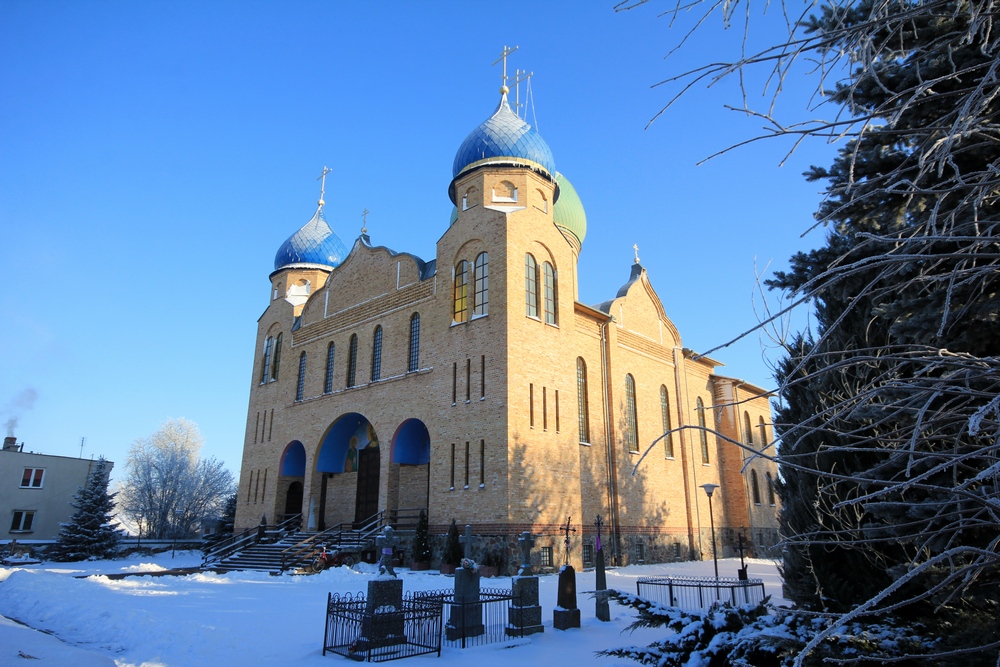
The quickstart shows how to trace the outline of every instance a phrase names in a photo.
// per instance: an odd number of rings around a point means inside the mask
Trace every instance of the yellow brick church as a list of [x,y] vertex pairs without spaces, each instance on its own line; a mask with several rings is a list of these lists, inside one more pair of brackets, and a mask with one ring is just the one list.
[[[623,285],[603,304],[579,303],[577,265],[588,225],[581,200],[568,179],[556,170],[552,152],[538,133],[509,107],[505,86],[497,109],[458,148],[447,193],[455,207],[431,261],[372,244],[364,230],[348,250],[324,219],[322,197],[313,218],[279,247],[271,277],[270,300],[259,321],[239,491],[237,531],[300,513],[303,530],[321,530],[399,509],[427,508],[432,532],[441,534],[452,519],[494,542],[511,544],[524,529],[535,533],[543,566],[563,563],[563,525],[574,527],[571,561],[578,567],[593,563],[596,515],[604,517],[603,539],[606,556],[621,564],[712,557],[709,503],[702,484],[719,484],[711,501],[721,554],[732,555],[740,529],[759,554],[777,541],[775,466],[751,455],[772,440],[769,404],[760,388],[714,373],[719,363],[685,348],[639,260],[622,270]],[[657,441],[633,475],[639,457],[665,432],[689,426]]]

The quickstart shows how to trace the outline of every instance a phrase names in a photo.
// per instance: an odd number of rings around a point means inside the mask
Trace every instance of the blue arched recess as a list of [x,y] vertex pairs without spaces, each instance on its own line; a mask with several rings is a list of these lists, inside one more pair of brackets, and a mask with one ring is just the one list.
[[418,419],[410,419],[403,422],[397,430],[393,440],[392,449],[392,461],[397,464],[410,465],[420,465],[429,463],[430,457],[430,439],[428,431],[423,422]]
[[285,476],[302,477],[305,473],[305,468],[306,456],[304,447],[300,441],[294,440],[287,445],[282,455],[280,467],[280,475]]
[[378,447],[378,442],[369,422],[362,414],[352,412],[342,415],[331,425],[322,441],[316,463],[316,472],[339,473],[345,472],[345,463],[352,438],[357,440],[355,447],[359,450],[372,445]]

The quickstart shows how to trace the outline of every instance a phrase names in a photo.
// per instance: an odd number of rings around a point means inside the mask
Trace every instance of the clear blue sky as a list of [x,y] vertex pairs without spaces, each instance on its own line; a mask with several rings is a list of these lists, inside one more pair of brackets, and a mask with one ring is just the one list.
[[[634,245],[686,347],[704,351],[754,325],[755,266],[785,267],[792,252],[820,244],[821,231],[799,238],[811,224],[821,188],[800,177],[806,166],[830,163],[832,147],[807,144],[779,167],[789,144],[768,141],[695,166],[713,152],[758,133],[761,123],[722,108],[741,101],[733,84],[696,89],[645,130],[671,91],[650,85],[698,64],[735,56],[741,30],[722,31],[718,18],[679,55],[663,58],[681,36],[660,13],[670,2],[615,14],[612,2],[403,3],[263,2],[6,2],[0,3],[0,223],[2,248],[0,422],[17,417],[16,436],[34,451],[75,456],[85,435],[84,457],[103,455],[123,467],[129,443],[154,431],[165,418],[184,417],[198,422],[206,439],[205,454],[221,458],[238,475],[251,377],[256,321],[266,305],[277,246],[311,217],[318,194],[317,175],[328,165],[326,218],[349,246],[357,235],[365,207],[372,242],[431,259],[451,213],[447,192],[454,153],[466,135],[494,111],[501,72],[491,65],[505,44],[520,47],[508,66],[533,71],[534,121],[585,205],[589,227],[579,264],[581,300],[592,305],[612,296],[628,278]],[[712,356],[726,363],[720,372],[768,386],[772,381],[757,335]],[[804,113],[805,93],[791,84],[786,102],[792,115]],[[17,400],[34,391],[34,404]]]

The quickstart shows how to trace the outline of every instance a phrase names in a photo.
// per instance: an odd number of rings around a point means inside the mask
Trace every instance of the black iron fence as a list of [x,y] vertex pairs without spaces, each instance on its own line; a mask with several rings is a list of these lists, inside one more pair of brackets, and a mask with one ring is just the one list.
[[741,580],[733,578],[701,578],[670,576],[658,576],[654,577],[640,577],[637,581],[637,594],[641,597],[665,605],[691,611],[706,609],[716,602],[729,602],[735,604],[755,604],[761,602],[765,596],[764,583],[759,579]]
[[443,628],[445,643],[450,646],[463,648],[504,641],[514,637],[523,636],[521,627],[524,625],[511,616],[513,610],[515,617],[518,608],[511,605],[517,601],[510,589],[493,589],[487,588],[480,590],[478,598],[473,600],[457,599],[453,590],[438,590],[415,592],[413,598],[434,603],[438,607]]
[[380,662],[436,652],[440,656],[442,636],[441,626],[442,618],[440,605],[434,601],[409,595],[403,597],[401,608],[384,608],[374,609],[367,602],[363,593],[356,594],[337,595],[329,594],[323,648],[323,655],[330,651],[358,661]]

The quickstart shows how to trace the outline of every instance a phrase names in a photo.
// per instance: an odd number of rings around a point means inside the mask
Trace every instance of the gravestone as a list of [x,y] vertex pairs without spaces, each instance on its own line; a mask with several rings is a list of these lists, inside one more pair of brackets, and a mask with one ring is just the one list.
[[576,627],[581,627],[580,618],[580,610],[577,605],[575,570],[571,565],[564,565],[559,572],[557,606],[554,611],[553,624],[556,629],[564,630]]
[[368,582],[368,590],[365,613],[362,626],[362,633],[358,640],[358,652],[374,648],[406,643],[402,598],[403,594],[403,580],[387,576],[382,576]]
[[462,565],[455,570],[454,591],[454,602],[450,609],[450,616],[445,628],[447,640],[453,640],[478,636],[485,634],[485,627],[482,620],[482,606],[479,602],[480,598],[480,576],[476,565],[471,557],[474,539],[471,532],[471,526],[466,525],[465,534],[459,538],[464,547],[464,557]]
[[537,577],[531,575],[530,550],[535,543],[534,537],[525,530],[517,540],[522,553],[522,562],[518,575],[512,579],[512,593],[514,600],[508,610],[508,623],[507,634],[511,636],[526,635],[544,632],[544,627],[542,623],[542,610],[538,602],[539,598],[539,581]]
[[595,521],[595,526],[597,530],[596,541],[596,593],[595,597],[596,603],[596,607],[595,614],[598,619],[605,622],[610,622],[610,612],[607,594],[607,585],[604,556],[601,540],[601,528],[603,521],[599,514]]
[[381,552],[380,562],[378,563],[380,576],[387,574],[394,578],[396,577],[392,562],[394,550],[400,541],[394,534],[394,529],[390,526],[386,526],[382,534],[376,538],[376,547],[380,548]]

